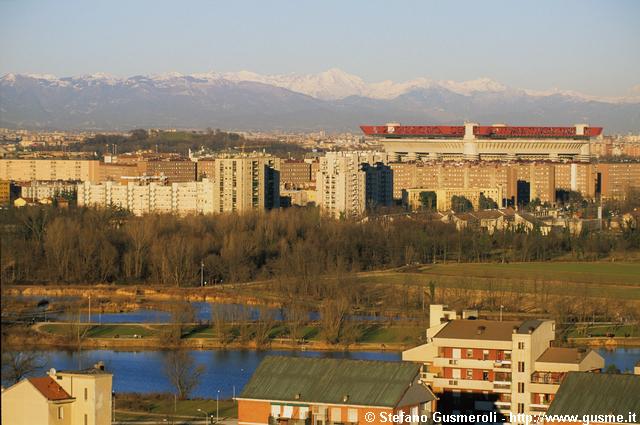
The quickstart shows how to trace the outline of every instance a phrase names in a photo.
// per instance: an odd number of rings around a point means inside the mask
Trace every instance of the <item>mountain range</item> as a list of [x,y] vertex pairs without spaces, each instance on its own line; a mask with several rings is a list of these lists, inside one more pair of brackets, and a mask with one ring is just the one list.
[[217,128],[243,130],[305,131],[309,130],[354,131],[363,123],[376,124],[397,121],[407,124],[460,124],[464,121],[473,121],[485,124],[504,123],[515,125],[569,125],[582,122],[604,127],[607,134],[640,131],[640,98],[599,98],[561,90],[542,92],[510,87],[487,78],[459,82],[447,80],[439,81],[423,78],[402,82],[387,81],[368,83],[359,77],[334,68],[318,74],[263,75],[247,71],[232,73],[167,74],[121,78],[103,74],[59,78],[51,75],[21,74],[6,74],[0,78],[0,127],[42,129],[127,130],[134,128]]

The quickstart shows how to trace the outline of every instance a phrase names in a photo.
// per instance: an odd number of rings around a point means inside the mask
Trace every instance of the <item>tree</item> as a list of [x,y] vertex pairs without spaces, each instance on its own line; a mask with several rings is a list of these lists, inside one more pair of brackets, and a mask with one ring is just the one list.
[[451,199],[451,207],[453,211],[457,213],[461,213],[473,211],[473,206],[470,200],[463,196],[454,195]]
[[174,388],[177,398],[182,400],[187,398],[199,384],[200,380],[206,369],[204,365],[196,365],[193,357],[188,351],[182,350],[174,350],[168,352],[165,361],[165,373],[169,381]]
[[14,384],[31,375],[44,366],[42,359],[36,352],[22,352],[8,351],[2,353],[2,380],[9,383]]
[[175,346],[180,344],[183,335],[188,328],[195,320],[195,312],[192,304],[185,300],[179,300],[177,301],[171,301],[169,306],[170,320],[170,324],[165,326],[165,333],[164,337],[166,341]]
[[498,205],[496,201],[489,197],[484,197],[486,196],[482,193],[481,192],[479,199],[479,209],[482,210],[493,209],[497,209]]
[[436,209],[437,201],[437,196],[436,192],[432,191],[425,191],[420,193],[420,202],[423,209],[432,211]]

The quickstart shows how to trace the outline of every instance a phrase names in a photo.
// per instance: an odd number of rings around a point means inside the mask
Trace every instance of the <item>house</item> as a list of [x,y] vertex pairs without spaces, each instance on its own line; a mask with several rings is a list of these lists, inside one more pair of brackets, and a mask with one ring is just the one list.
[[34,424],[49,425],[71,425],[71,406],[75,399],[66,391],[50,376],[43,377],[27,378],[8,388],[2,392],[2,423],[8,425],[30,425]]
[[569,372],[557,391],[556,395],[547,412],[547,416],[556,415],[575,415],[577,420],[565,422],[571,424],[581,424],[587,422],[593,424],[616,424],[623,423],[636,424],[640,423],[640,376],[633,374],[610,374],[606,373],[598,374],[575,372]]
[[269,424],[298,425],[309,423],[320,425],[339,423],[382,423],[389,414],[428,415],[435,410],[435,396],[420,378],[420,365],[411,363],[319,358],[303,358],[270,356],[263,360],[238,398],[238,425],[265,425]]
[[98,363],[91,368],[75,371],[58,371],[51,369],[46,377],[27,378],[8,388],[2,392],[2,425],[31,425],[35,424],[76,425],[112,425],[112,374],[105,371],[103,363]]
[[405,351],[402,355],[403,360],[423,364],[421,378],[439,398],[438,407],[440,411],[496,411],[507,418],[510,413],[523,413],[540,414],[546,410],[567,373],[571,371],[599,371],[604,365],[604,359],[594,351],[571,348],[560,348],[550,346],[555,339],[555,322],[551,320],[502,321],[478,319],[473,315],[460,316],[441,305],[430,305],[430,326],[426,332],[427,343]]

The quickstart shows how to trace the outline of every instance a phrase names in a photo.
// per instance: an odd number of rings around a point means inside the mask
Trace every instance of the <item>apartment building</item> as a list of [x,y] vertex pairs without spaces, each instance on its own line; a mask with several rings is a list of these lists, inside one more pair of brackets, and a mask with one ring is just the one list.
[[99,181],[126,181],[128,178],[141,176],[140,168],[135,163],[131,164],[127,163],[115,163],[101,162],[99,168]]
[[544,203],[554,203],[556,199],[555,168],[553,163],[537,162],[527,162],[525,163],[517,163],[513,165],[517,179],[517,203],[528,203],[536,199]]
[[215,212],[243,212],[253,210],[261,210],[279,208],[280,204],[279,186],[280,170],[280,159],[272,156],[264,155],[255,155],[253,156],[241,156],[217,158],[215,162],[215,167],[213,171]]
[[640,163],[622,162],[620,163],[600,163],[596,165],[596,170],[598,174],[599,186],[602,199],[609,199],[622,200],[626,199],[631,190],[640,190]]
[[284,160],[281,162],[280,173],[280,182],[281,188],[290,190],[301,189],[306,189],[315,185],[315,175],[312,174],[312,162],[292,160]]
[[9,181],[4,180],[0,180],[0,205],[4,206],[10,204],[11,200],[11,182]]
[[53,181],[57,180],[70,181],[90,181],[94,182],[99,180],[99,161],[95,160],[81,160],[25,159],[0,159],[0,180],[7,180],[19,182],[36,181]]
[[185,182],[196,181],[196,162],[187,159],[177,158],[164,158],[162,159],[143,159],[137,162],[138,174],[145,176],[161,176],[165,177],[168,183]]
[[131,211],[134,215],[141,216],[146,214],[163,213],[170,213],[179,215],[200,214],[211,214],[215,212],[214,183],[206,179],[201,182],[192,182],[174,183],[170,185],[165,185],[156,183],[144,184],[138,184],[131,182],[124,184],[118,184],[114,182],[106,182],[95,184],[87,182],[77,185],[77,198],[78,206],[95,207],[99,208],[116,207]]
[[325,157],[320,158],[319,169],[316,179],[317,202],[321,209],[336,218],[361,216],[367,208],[380,205],[390,205],[392,199],[393,183],[393,172],[383,161],[387,158],[374,152],[354,152],[328,152]]
[[51,369],[47,376],[24,379],[18,383],[2,391],[2,423],[6,425],[31,425],[35,424],[50,425],[112,425],[112,381],[113,375],[105,370],[103,363],[98,363],[91,368],[77,371],[58,371]]
[[450,211],[452,208],[452,198],[455,196],[467,198],[473,206],[474,210],[478,210],[480,206],[480,200],[481,196],[495,200],[500,207],[500,202],[503,198],[503,188],[499,186],[497,187],[475,188],[449,188],[445,189],[423,188],[403,190],[403,204],[413,210],[417,210],[422,207],[421,194],[425,192],[434,192],[436,195],[436,207],[437,211]]
[[564,164],[555,164],[555,185],[557,190],[561,190],[579,192],[583,197],[591,199],[595,198],[596,194],[596,187],[597,177],[595,164],[575,163],[568,163]]
[[599,371],[604,365],[604,359],[593,351],[582,351],[578,349],[552,347],[551,343],[555,340],[555,322],[551,320],[503,321],[480,320],[468,315],[460,317],[456,312],[447,310],[441,305],[430,305],[430,326],[427,330],[427,343],[403,352],[403,361],[423,363],[422,378],[440,398],[440,410],[462,411],[469,410],[496,411],[506,416],[510,413],[543,413],[552,400],[566,374],[571,371]]
[[279,424],[302,425],[309,423],[316,425],[347,424],[379,424],[392,421],[383,419],[393,414],[430,415],[436,408],[436,398],[429,388],[420,381],[420,366],[411,363],[320,358],[284,357],[270,356],[263,360],[238,398],[238,425],[266,425]]
[[61,196],[75,196],[77,185],[75,184],[62,181],[48,181],[46,182],[33,181],[21,185],[21,197],[26,199],[38,201],[52,200]]

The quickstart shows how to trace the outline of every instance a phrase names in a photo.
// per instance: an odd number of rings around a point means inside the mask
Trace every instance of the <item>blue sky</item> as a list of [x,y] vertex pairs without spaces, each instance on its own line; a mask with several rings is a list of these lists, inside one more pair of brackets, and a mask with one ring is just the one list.
[[556,87],[601,96],[621,96],[640,93],[640,1],[541,0],[533,1],[420,1],[332,0],[192,1],[134,0],[124,1],[0,0],[0,72],[47,73],[63,76],[105,72],[120,76],[177,71],[181,73],[249,70],[261,73],[315,73],[334,67],[360,76],[367,81],[404,80],[422,76],[437,79],[463,80],[486,77],[517,87],[542,90]]

